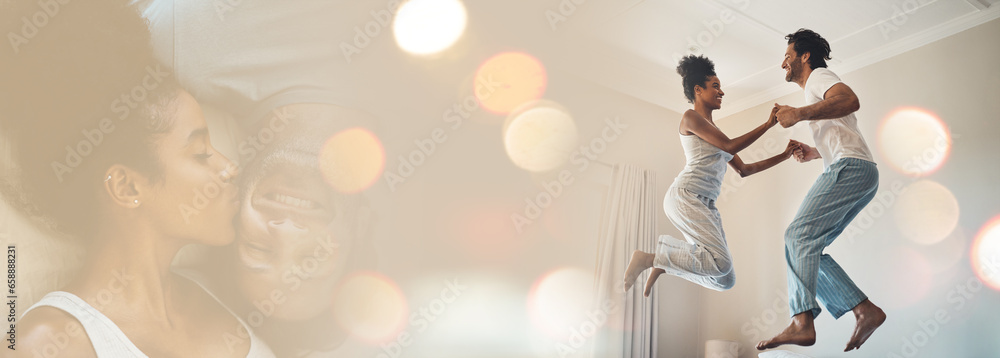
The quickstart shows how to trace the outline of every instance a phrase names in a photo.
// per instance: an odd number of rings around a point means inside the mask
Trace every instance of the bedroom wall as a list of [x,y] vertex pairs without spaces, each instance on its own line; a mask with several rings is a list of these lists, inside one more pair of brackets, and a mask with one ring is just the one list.
[[[572,171],[575,179],[538,218],[518,232],[511,223],[510,215],[524,212],[526,200],[545,190],[543,184],[554,181],[559,170],[536,175],[514,166],[503,149],[502,117],[479,111],[460,129],[448,132],[448,138],[408,180],[392,192],[380,181],[374,189],[373,198],[392,205],[381,206],[378,236],[380,270],[400,284],[412,305],[419,305],[435,294],[432,289],[443,280],[455,276],[469,287],[461,302],[449,307],[446,315],[409,348],[415,352],[459,353],[464,346],[475,352],[491,351],[500,356],[528,356],[551,350],[553,344],[541,338],[526,310],[531,289],[551,273],[567,269],[583,275],[576,290],[563,293],[569,308],[589,299],[596,258],[600,215],[612,173],[606,164],[631,163],[657,172],[656,219],[661,233],[680,235],[667,220],[660,203],[667,187],[684,164],[676,129],[680,114],[620,94],[551,67],[545,98],[563,105],[573,117],[581,145],[600,138],[608,120],[616,118],[625,127],[587,167],[571,163],[563,167]],[[681,280],[664,276],[658,285],[660,313],[658,344],[660,357],[696,356],[698,332],[701,312],[697,308],[701,289]],[[413,149],[413,140],[441,125],[430,120],[419,129],[386,128],[384,133],[390,170],[398,161],[394,158]],[[433,119],[443,106],[439,106],[419,116]],[[403,114],[385,113],[386,118]],[[470,325],[482,328],[469,331]]]
[[[610,172],[596,162],[582,172],[541,218],[518,233],[510,223],[511,214],[524,211],[525,199],[540,193],[553,174],[530,174],[514,166],[503,151],[501,116],[479,111],[447,136],[403,184],[391,191],[381,178],[369,193],[377,206],[377,269],[400,288],[411,310],[428,306],[448,281],[457,280],[467,287],[461,298],[407,348],[408,356],[468,357],[468,351],[502,357],[537,356],[536,350],[551,350],[551,342],[537,342],[526,308],[527,297],[537,281],[560,269],[590,275],[596,258],[597,228]],[[995,340],[995,323],[1000,317],[997,292],[982,288],[959,309],[954,301],[956,287],[971,277],[966,247],[980,227],[998,213],[1000,170],[992,153],[1000,152],[998,113],[1000,47],[994,37],[1000,32],[1000,21],[994,21],[841,77],[861,96],[860,125],[880,164],[882,192],[896,183],[907,185],[914,181],[891,170],[877,152],[877,122],[898,106],[916,106],[938,114],[951,131],[955,146],[943,168],[929,178],[949,188],[962,207],[957,230],[940,245],[918,246],[901,237],[890,208],[852,242],[839,241],[829,250],[877,303],[887,308],[890,319],[866,346],[864,356],[882,356],[899,350],[939,308],[951,316],[920,350],[920,356],[983,356],[1000,349]],[[741,181],[730,170],[719,204],[737,272],[737,286],[726,292],[710,291],[673,277],[662,276],[658,284],[659,319],[658,357],[702,357],[705,339],[726,339],[741,342],[741,357],[753,357],[755,340],[780,331],[787,320],[782,232],[823,164],[789,162]],[[465,52],[438,62],[400,59],[384,34],[354,65],[359,77],[378,72],[359,90],[369,109],[385,120],[376,132],[386,148],[387,170],[398,170],[398,157],[415,150],[414,140],[426,139],[436,128],[451,128],[440,119],[447,108],[466,99],[471,90],[466,86],[479,63],[497,51],[469,35]],[[630,162],[657,172],[657,222],[660,233],[679,235],[663,214],[659,201],[684,161],[676,129],[680,114],[631,98],[553,68],[549,68],[549,87],[544,97],[562,104],[573,116],[581,142],[599,138],[607,118],[618,118],[629,127],[597,159],[605,163]],[[0,225],[20,246],[21,308],[64,283],[82,252],[31,225],[0,203]],[[816,322],[821,332],[816,347],[795,350],[815,356],[836,356],[848,338],[854,320],[848,316],[836,322],[825,314]],[[789,137],[813,143],[805,124],[793,129],[774,129],[742,154],[749,162],[780,151]],[[765,120],[771,104],[765,104],[717,121],[725,133],[742,133]],[[793,106],[803,103],[799,93],[776,100]]]
[[[979,287],[969,263],[969,246],[979,230],[1000,212],[1000,171],[994,153],[1000,151],[997,95],[1000,91],[1000,42],[995,41],[1000,29],[1000,21],[993,21],[840,77],[860,96],[859,125],[875,156],[880,174],[880,198],[888,205],[869,204],[852,237],[843,236],[825,251],[835,257],[873,301],[884,308],[889,319],[861,350],[861,356],[908,356],[931,357],[958,356],[988,356],[1000,349],[995,339],[995,323],[1000,316],[997,291]],[[736,340],[742,345],[741,357],[756,357],[753,346],[758,339],[770,337],[785,327],[788,316],[782,234],[813,180],[823,171],[819,161],[802,164],[791,161],[769,171],[739,181],[730,171],[727,181],[733,192],[719,203],[738,273],[737,285],[729,292],[704,294],[702,338]],[[938,171],[921,178],[908,177],[893,169],[880,146],[883,142],[878,126],[895,108],[916,107],[939,116],[952,135],[951,154]],[[943,241],[924,246],[906,238],[898,221],[916,214],[890,200],[907,194],[894,194],[893,188],[905,188],[920,180],[931,180],[949,189],[959,204],[958,225]],[[855,321],[851,313],[836,321],[825,312],[817,319],[818,339],[814,347],[789,349],[818,357],[838,356],[849,338]],[[770,102],[718,121],[726,133],[742,133],[757,124],[770,108]],[[789,137],[813,144],[807,124],[800,124],[790,129],[774,129],[750,149],[751,153],[772,138],[776,143],[768,153],[779,151]],[[804,103],[801,92],[774,100],[779,103],[797,106]],[[945,319],[934,328],[935,314],[940,311]],[[775,76],[781,76],[776,53]],[[935,220],[942,214],[935,212],[925,218]]]
[[[679,235],[664,215],[661,202],[667,187],[685,163],[676,130],[680,115],[592,83],[554,67],[548,68],[548,85],[544,98],[560,104],[572,115],[581,145],[600,138],[609,120],[620,122],[624,128],[588,166],[566,164],[576,178],[541,216],[517,232],[510,215],[524,212],[526,200],[545,190],[544,184],[556,180],[555,172],[534,174],[514,166],[504,150],[502,132],[505,116],[477,110],[457,130],[442,120],[442,113],[466,98],[470,90],[465,84],[478,63],[493,53],[485,50],[426,72],[398,65],[372,48],[371,61],[356,63],[360,77],[367,71],[381,71],[360,90],[370,101],[368,109],[382,119],[375,131],[386,150],[386,170],[399,173],[400,158],[417,148],[413,141],[429,138],[434,129],[446,129],[447,136],[404,181],[391,188],[381,177],[368,192],[376,207],[377,271],[399,288],[411,313],[427,307],[451,281],[465,287],[460,297],[422,331],[411,325],[403,327],[414,333],[413,343],[405,348],[410,356],[499,357],[528,357],[554,350],[554,341],[544,339],[528,309],[530,292],[541,280],[557,272],[570,273],[570,289],[558,297],[570,308],[590,300],[601,210],[610,181],[610,163],[631,163],[657,172],[656,218],[660,233]],[[0,201],[0,224],[6,232],[2,242],[16,244],[19,252],[19,307],[26,308],[45,294],[65,285],[79,266],[86,250],[72,239],[41,229]],[[703,289],[676,278],[663,276],[658,283],[658,356],[697,356],[700,330],[702,312],[698,308]],[[230,133],[227,114],[205,107],[214,146],[235,159],[236,139]],[[362,345],[346,355],[382,352],[378,345]]]

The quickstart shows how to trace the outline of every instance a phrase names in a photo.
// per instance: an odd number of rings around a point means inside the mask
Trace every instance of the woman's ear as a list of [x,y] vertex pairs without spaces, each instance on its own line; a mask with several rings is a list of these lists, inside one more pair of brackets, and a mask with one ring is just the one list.
[[130,168],[120,165],[114,165],[106,171],[104,182],[104,188],[111,202],[125,208],[135,208],[141,205],[141,191],[142,186],[140,182],[145,177]]

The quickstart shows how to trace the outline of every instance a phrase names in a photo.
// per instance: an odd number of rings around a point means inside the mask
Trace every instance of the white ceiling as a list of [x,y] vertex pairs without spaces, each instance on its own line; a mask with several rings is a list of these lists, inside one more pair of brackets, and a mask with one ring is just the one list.
[[772,0],[712,0],[678,1],[656,0],[561,0],[582,2],[557,28],[566,40],[566,50],[578,54],[559,66],[570,72],[620,92],[680,113],[691,107],[684,98],[675,66],[679,57],[690,51],[692,41],[696,43],[695,52],[705,54],[714,61],[726,95],[722,110],[717,112],[716,118],[721,118],[799,90],[796,85],[784,82],[784,73],[779,67],[787,44],[783,36],[803,27],[815,30],[831,43],[833,61],[828,62],[832,70],[842,75],[1000,17],[1000,0],[852,0],[830,1]]

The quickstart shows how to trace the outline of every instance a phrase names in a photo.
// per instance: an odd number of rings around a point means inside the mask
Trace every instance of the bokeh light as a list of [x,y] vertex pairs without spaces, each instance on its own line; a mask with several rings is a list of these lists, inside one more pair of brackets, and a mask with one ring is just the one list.
[[922,245],[930,245],[941,241],[954,231],[959,219],[959,205],[957,200],[949,189],[935,181],[927,180],[920,180],[909,185],[900,194],[895,205],[894,218],[898,228],[905,238]]
[[360,272],[349,276],[342,281],[335,295],[332,313],[337,323],[345,330],[363,341],[371,343],[381,343],[393,341],[406,325],[408,313],[408,304],[400,288],[390,279],[380,274],[372,272]]
[[959,274],[958,270],[955,270],[963,260],[968,252],[970,243],[969,236],[960,224],[944,239],[934,244],[913,246],[918,251],[927,259],[933,272],[939,281],[946,279],[945,276]]
[[325,181],[336,190],[342,193],[355,193],[369,188],[382,174],[385,164],[385,154],[383,146],[377,137],[365,128],[355,127],[338,132],[326,141],[319,156],[320,164],[320,169]]
[[[415,350],[406,349],[400,357],[467,357],[476,355],[468,352],[488,352],[494,357],[530,357],[529,343],[530,335],[523,333],[530,324],[525,309],[525,289],[521,281],[509,274],[495,271],[487,272],[470,269],[459,273],[452,271],[442,274],[436,278],[431,278],[421,285],[427,290],[421,295],[417,293],[418,289],[406,291],[415,293],[410,297],[414,305],[412,311],[427,321],[431,320],[417,310],[416,304],[427,308],[427,315],[434,315],[430,304],[420,304],[420,302],[433,302],[432,298],[446,295],[450,290],[452,284],[456,283],[462,287],[461,295],[448,304],[443,313],[434,317],[433,321],[424,325],[413,320],[408,329],[414,342],[418,341],[421,347],[431,347],[423,354]],[[413,282],[410,286],[415,286],[420,282]]]
[[528,311],[535,328],[543,332],[552,339],[565,342],[573,330],[589,322],[587,314],[593,300],[594,293],[593,288],[594,279],[592,274],[582,269],[576,268],[561,268],[548,273],[537,280],[529,293],[528,300]]
[[949,131],[943,121],[933,114],[925,110],[917,108],[906,107],[895,110],[882,121],[878,134],[878,148],[893,169],[903,174],[916,177],[929,175],[939,169],[946,161],[950,153],[952,143]]
[[475,96],[481,106],[491,112],[499,114],[508,114],[516,108],[534,100],[540,99],[545,92],[547,84],[547,73],[541,62],[532,56],[521,52],[505,52],[494,56],[483,63],[477,71],[473,83]]
[[464,33],[467,23],[467,13],[463,4],[457,0],[409,0],[402,4],[399,8],[393,24],[393,31],[398,46],[405,51],[417,55],[428,55],[440,52],[452,46]]
[[970,257],[971,264],[976,275],[983,283],[995,290],[1000,291],[1000,216],[996,216],[980,230],[972,246]]
[[503,132],[505,151],[514,164],[523,169],[534,172],[548,171],[556,168],[567,162],[570,154],[578,143],[577,129],[571,116],[561,107],[549,101],[537,101],[520,108],[510,115],[504,125]]
[[882,276],[881,282],[885,282],[878,289],[878,297],[885,302],[887,307],[897,309],[910,307],[919,302],[926,297],[932,287],[933,277],[932,269],[926,258],[912,248],[906,247],[900,247],[893,254],[888,256],[885,265],[880,266],[879,272]]
[[580,208],[577,206],[573,206],[565,200],[554,201],[552,206],[544,214],[541,219],[546,232],[552,239],[568,244],[574,241],[571,233],[575,231],[574,228],[581,226],[574,216],[574,209]]

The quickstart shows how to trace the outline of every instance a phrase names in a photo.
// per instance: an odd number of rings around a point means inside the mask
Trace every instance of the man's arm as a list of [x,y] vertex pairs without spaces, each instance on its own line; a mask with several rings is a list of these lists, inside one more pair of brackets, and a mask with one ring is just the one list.
[[850,87],[841,82],[834,85],[824,94],[824,100],[811,105],[799,108],[801,112],[802,120],[816,120],[840,118],[855,112],[860,108],[859,99]]
[[776,104],[778,121],[786,128],[805,120],[818,120],[840,118],[857,111],[861,107],[857,96],[850,87],[841,82],[834,85],[824,94],[824,99],[814,104],[798,108]]

